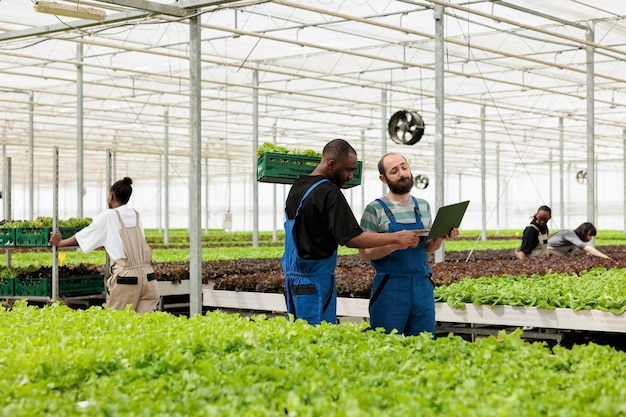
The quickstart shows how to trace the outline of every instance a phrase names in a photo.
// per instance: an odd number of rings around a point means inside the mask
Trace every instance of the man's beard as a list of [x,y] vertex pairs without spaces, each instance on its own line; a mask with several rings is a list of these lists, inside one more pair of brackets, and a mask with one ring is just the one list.
[[341,176],[342,175],[335,174],[331,176],[330,176],[329,180],[339,188],[342,188],[345,183],[345,182]]
[[413,178],[412,174],[410,178],[405,178],[401,179],[396,182],[394,182],[387,180],[388,187],[392,193],[397,194],[405,194],[410,193],[413,186]]

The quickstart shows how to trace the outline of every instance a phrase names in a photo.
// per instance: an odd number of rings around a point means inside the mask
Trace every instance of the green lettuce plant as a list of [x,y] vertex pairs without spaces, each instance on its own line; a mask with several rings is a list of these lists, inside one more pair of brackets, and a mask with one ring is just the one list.
[[453,336],[433,340],[427,335],[406,337],[365,330],[365,324],[354,324],[310,326],[304,322],[261,316],[246,317],[218,312],[187,317],[158,312],[143,315],[94,307],[87,310],[72,310],[59,303],[40,309],[19,301],[10,309],[0,309],[0,408],[4,416],[153,416],[430,416],[617,416],[626,413],[623,397],[626,390],[626,353],[595,344],[577,345],[571,349],[521,341],[519,330],[468,342]]

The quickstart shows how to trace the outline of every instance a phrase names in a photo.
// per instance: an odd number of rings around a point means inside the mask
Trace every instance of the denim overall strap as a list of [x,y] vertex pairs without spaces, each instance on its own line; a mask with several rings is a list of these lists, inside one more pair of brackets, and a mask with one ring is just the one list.
[[[372,328],[384,328],[387,333],[392,332],[395,328],[400,334],[409,335],[417,335],[426,330],[435,335],[435,313],[433,292],[434,288],[432,283],[429,279],[431,271],[428,265],[425,244],[425,238],[420,238],[420,244],[415,248],[409,248],[395,251],[381,259],[370,262],[376,268],[376,272],[372,285],[372,293],[369,304],[370,324]],[[389,228],[390,233],[402,230],[416,230],[424,228],[419,211],[417,199],[413,198],[414,205],[415,221],[411,223],[398,223],[395,217],[387,205],[381,200],[379,201],[390,221]]]
[[317,260],[310,260],[302,259],[298,254],[294,230],[295,221],[299,215],[304,200],[317,186],[329,180],[322,179],[311,186],[301,199],[293,219],[289,219],[285,210],[285,250],[281,261],[285,277],[285,291],[287,310],[296,319],[302,318],[311,324],[318,324],[324,321],[332,323],[336,323],[336,287],[334,275],[337,258],[337,250],[328,258]]
[[295,237],[293,231],[295,225],[295,221],[299,214],[304,201],[313,190],[321,184],[328,181],[327,179],[321,179],[312,185],[304,194],[300,201],[293,219],[288,218],[287,208],[285,206],[285,222],[284,226],[285,232],[285,250],[282,258],[283,270],[287,271],[294,268],[298,268],[296,264],[299,258],[295,241]]

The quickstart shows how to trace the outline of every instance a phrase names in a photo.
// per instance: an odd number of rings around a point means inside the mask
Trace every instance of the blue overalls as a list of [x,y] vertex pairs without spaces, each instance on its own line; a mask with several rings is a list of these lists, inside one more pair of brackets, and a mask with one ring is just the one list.
[[295,221],[300,213],[304,201],[313,190],[328,179],[322,179],[311,186],[301,199],[293,219],[289,219],[285,209],[285,249],[282,259],[282,267],[285,274],[285,283],[287,312],[293,315],[295,319],[303,319],[312,324],[319,324],[323,321],[336,324],[336,299],[337,293],[334,273],[337,259],[337,249],[330,257],[319,260],[306,260],[299,257],[294,232]]
[[[434,286],[430,278],[431,270],[427,262],[427,256],[425,246],[425,238],[420,238],[420,244],[415,248],[410,248],[395,251],[381,259],[371,261],[372,266],[376,269],[369,306],[370,320],[370,326],[375,329],[382,326],[388,334],[395,328],[399,334],[409,335],[417,335],[424,331],[431,332],[434,339],[435,331],[435,321]],[[415,230],[424,228],[416,199],[412,197],[415,207],[416,222],[412,223],[397,223],[393,214],[389,208],[381,199],[376,199],[382,206],[390,221],[389,228],[389,233],[404,230]]]

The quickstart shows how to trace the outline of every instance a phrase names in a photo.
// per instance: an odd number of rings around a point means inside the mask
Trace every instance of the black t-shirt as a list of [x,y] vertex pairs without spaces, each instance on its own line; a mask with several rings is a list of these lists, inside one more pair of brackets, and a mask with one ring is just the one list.
[[[299,256],[304,259],[314,260],[327,258],[337,249],[338,245],[344,245],[350,240],[363,232],[348,203],[340,189],[332,183],[328,181],[321,184],[308,195],[304,202],[294,226],[294,235]],[[286,206],[288,218],[293,219],[297,208],[303,196],[312,184],[324,178],[323,176],[301,176],[293,185],[287,198]]]
[[539,237],[540,231],[543,235],[548,233],[548,229],[546,225],[540,225],[533,221],[532,220],[531,224],[537,227],[539,231],[534,227],[528,225],[523,232],[521,248],[517,249],[527,255],[531,253],[534,248],[538,245],[539,241]]

